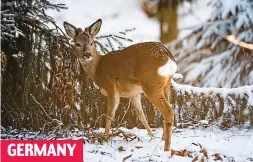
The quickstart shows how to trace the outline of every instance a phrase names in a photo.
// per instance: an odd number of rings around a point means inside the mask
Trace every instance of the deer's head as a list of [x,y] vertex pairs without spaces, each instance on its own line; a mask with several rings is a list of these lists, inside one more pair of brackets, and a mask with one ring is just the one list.
[[102,20],[100,19],[98,20],[89,26],[84,29],[84,31],[80,28],[76,28],[76,27],[66,22],[63,24],[67,34],[69,36],[72,38],[74,43],[73,46],[74,49],[76,54],[79,59],[83,64],[87,64],[95,57],[96,53],[96,49],[94,41],[94,36],[98,33],[100,29],[102,24]]

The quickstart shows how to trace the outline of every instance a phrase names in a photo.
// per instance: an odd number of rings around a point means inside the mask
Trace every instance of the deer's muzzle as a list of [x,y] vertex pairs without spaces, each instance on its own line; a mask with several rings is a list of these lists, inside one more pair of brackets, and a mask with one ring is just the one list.
[[92,56],[93,55],[89,52],[85,52],[83,55],[84,59],[90,59]]

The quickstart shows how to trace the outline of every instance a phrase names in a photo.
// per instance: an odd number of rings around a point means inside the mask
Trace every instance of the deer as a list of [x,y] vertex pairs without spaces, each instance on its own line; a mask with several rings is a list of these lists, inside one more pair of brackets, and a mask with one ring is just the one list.
[[87,75],[99,88],[100,92],[107,98],[107,112],[105,130],[105,137],[109,140],[111,124],[113,120],[121,98],[129,98],[132,105],[135,111],[135,114],[143,125],[151,137],[153,136],[152,132],[146,119],[142,108],[141,95],[144,94],[152,104],[155,107],[160,111],[163,116],[163,134],[162,139],[165,140],[164,147],[164,151],[170,151],[171,143],[172,129],[174,122],[174,112],[170,105],[169,97],[170,95],[171,80],[177,69],[177,64],[171,52],[162,44],[158,42],[143,42],[132,45],[120,50],[115,50],[110,52],[105,55],[100,55],[97,50],[94,42],[94,38],[100,30],[103,21],[99,18],[97,21],[82,30],[82,28],[78,28],[65,21],[63,24],[67,35],[72,39],[73,43],[72,45],[76,56]]

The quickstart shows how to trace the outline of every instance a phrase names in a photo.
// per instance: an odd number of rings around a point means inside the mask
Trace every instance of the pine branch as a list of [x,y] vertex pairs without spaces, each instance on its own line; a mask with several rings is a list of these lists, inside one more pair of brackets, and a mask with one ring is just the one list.
[[122,32],[117,32],[120,34],[112,34],[102,35],[95,37],[95,43],[98,48],[99,46],[99,48],[103,54],[106,54],[111,51],[123,49],[127,46],[123,44],[125,43],[123,42],[133,42],[133,40],[129,38],[126,37],[126,35],[127,33],[135,30],[135,28],[131,28],[133,29],[127,29]]

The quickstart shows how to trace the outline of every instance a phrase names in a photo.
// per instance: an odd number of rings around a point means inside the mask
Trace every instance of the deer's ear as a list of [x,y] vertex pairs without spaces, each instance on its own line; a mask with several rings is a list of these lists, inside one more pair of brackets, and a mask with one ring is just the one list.
[[100,30],[102,23],[102,21],[103,20],[99,19],[91,25],[89,27],[89,31],[90,35],[95,36]]
[[64,22],[63,25],[66,31],[67,35],[71,37],[72,39],[76,34],[77,28],[67,22]]

